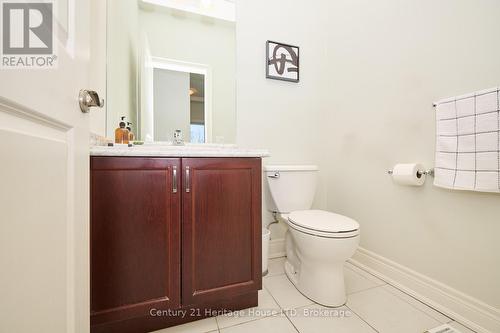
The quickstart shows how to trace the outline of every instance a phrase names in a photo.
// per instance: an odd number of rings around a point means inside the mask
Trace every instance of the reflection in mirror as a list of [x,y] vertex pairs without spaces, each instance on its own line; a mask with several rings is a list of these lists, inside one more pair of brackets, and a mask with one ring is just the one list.
[[132,130],[138,139],[144,141],[172,141],[174,130],[181,130],[184,141],[194,143],[234,143],[236,135],[235,66],[235,3],[231,0],[195,0],[189,1],[153,0],[107,0],[108,5],[107,38],[107,95],[108,99],[107,118],[107,133],[111,138],[121,116],[125,116],[132,124]]
[[206,138],[205,115],[205,105],[204,94],[205,90],[204,85],[205,76],[201,74],[190,73],[190,88],[189,92],[190,98],[190,143],[204,143]]
[[177,129],[181,130],[185,139],[190,138],[189,142],[194,143],[204,143],[206,135],[205,118],[206,113],[204,99],[205,74],[202,74],[170,70],[159,68],[154,68],[153,89],[153,106],[154,136],[154,141],[167,141],[171,140],[172,133]]

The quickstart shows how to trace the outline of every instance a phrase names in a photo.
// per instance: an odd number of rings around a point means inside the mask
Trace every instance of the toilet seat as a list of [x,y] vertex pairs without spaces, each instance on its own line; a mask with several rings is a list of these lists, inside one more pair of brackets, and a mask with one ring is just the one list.
[[298,231],[315,236],[330,238],[350,238],[359,235],[359,224],[354,220],[342,215],[320,210],[305,210],[301,211],[294,211],[288,215],[288,223],[290,227]]

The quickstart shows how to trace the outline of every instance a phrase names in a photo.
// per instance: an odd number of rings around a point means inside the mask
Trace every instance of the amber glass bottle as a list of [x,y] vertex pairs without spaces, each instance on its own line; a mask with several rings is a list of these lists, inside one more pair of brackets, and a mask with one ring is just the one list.
[[129,142],[129,132],[126,126],[125,120],[125,116],[122,116],[120,121],[119,126],[115,131],[115,143],[119,143],[128,144]]
[[129,132],[128,136],[129,140],[129,142],[133,142],[134,140],[134,133],[132,131],[131,127],[132,123],[131,122],[127,122],[127,127],[126,127]]

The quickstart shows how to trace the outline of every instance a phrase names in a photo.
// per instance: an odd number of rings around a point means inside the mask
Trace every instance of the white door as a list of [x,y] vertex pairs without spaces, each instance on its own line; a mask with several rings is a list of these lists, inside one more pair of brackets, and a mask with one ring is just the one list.
[[[78,103],[78,93],[81,88],[92,89],[89,85],[90,27],[90,0],[55,0],[53,7],[58,11],[54,17],[58,30],[52,44],[57,47],[57,68],[47,69],[0,69],[0,332],[22,333],[26,332],[51,333],[89,332],[89,115],[81,112]],[[30,25],[37,26],[37,15],[36,10]],[[40,42],[30,34],[30,43],[33,37],[36,44]]]

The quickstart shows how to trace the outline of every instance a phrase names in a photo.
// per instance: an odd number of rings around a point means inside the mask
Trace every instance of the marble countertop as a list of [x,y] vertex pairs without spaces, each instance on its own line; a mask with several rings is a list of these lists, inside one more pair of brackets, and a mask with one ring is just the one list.
[[90,146],[90,156],[122,156],[172,157],[269,157],[269,151],[262,149],[247,149],[239,148],[234,145],[212,144],[189,144],[182,146],[175,146],[167,144],[162,144],[154,143],[129,147],[125,145],[118,145],[110,147],[104,146]]

